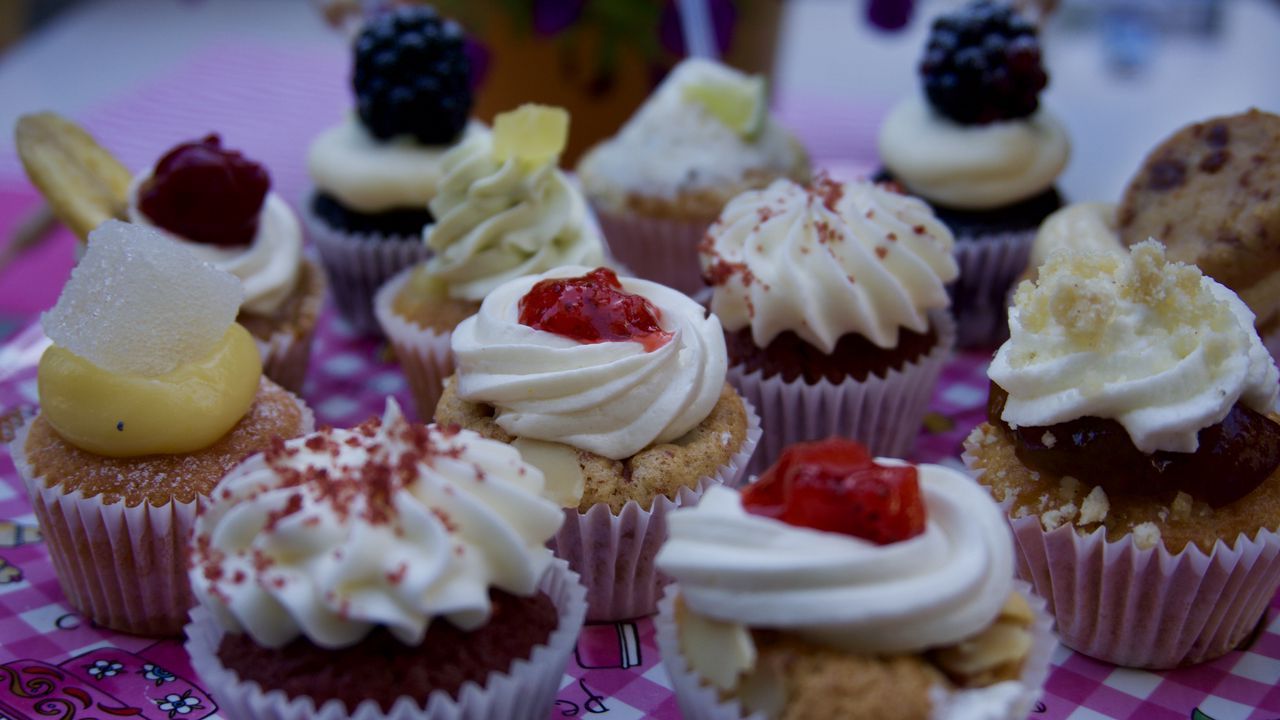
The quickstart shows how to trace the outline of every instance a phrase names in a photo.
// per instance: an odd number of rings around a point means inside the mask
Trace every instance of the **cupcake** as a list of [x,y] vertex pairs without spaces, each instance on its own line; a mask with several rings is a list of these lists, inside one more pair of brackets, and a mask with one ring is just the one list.
[[611,270],[569,266],[507,282],[486,296],[478,314],[461,323],[451,339],[458,366],[456,376],[447,382],[435,417],[440,424],[457,424],[516,446],[525,459],[543,469],[551,494],[565,509],[565,523],[555,538],[556,553],[581,575],[587,587],[590,620],[617,620],[653,613],[663,581],[652,561],[666,534],[665,517],[675,507],[692,503],[712,484],[737,483],[760,434],[753,411],[725,382],[725,349],[719,323],[684,294],[649,281],[617,277]]
[[1039,694],[1055,644],[1042,601],[1013,579],[1013,550],[1009,532],[996,505],[967,476],[945,467],[876,459],[852,440],[832,439],[789,447],[777,465],[741,493],[722,487],[711,488],[696,507],[679,509],[670,517],[670,537],[658,556],[659,568],[673,578],[655,623],[657,643],[684,717],[690,720],[783,720],[824,717],[854,718],[1023,720]]
[[282,717],[361,718],[405,717],[543,720],[550,711],[586,609],[578,577],[544,547],[562,520],[558,506],[542,497],[543,475],[508,446],[484,439],[469,431],[408,423],[391,399],[384,414],[349,430],[326,430],[276,445],[233,469],[195,520],[190,577],[200,601],[186,630],[192,663],[228,716],[251,720]]
[[945,283],[957,277],[951,234],[922,201],[867,182],[840,183],[821,177],[807,188],[782,178],[763,190],[746,192],[729,203],[700,246],[703,273],[712,287],[710,308],[723,324],[729,356],[728,379],[760,413],[765,434],[751,467],[762,470],[790,443],[836,435],[860,440],[878,454],[907,455],[915,439],[933,389],[954,342],[955,326],[948,313]]
[[1278,372],[1253,328],[1253,315],[1237,296],[1193,267],[1169,261],[1159,243],[1147,241],[1120,255],[1057,252],[1040,268],[1038,283],[1023,282],[1008,317],[1012,335],[992,360],[988,420],[965,440],[965,460],[1005,509],[1015,534],[1019,571],[1049,603],[1064,644],[1101,660],[1134,667],[1169,668],[1208,660],[1228,652],[1250,634],[1280,585],[1280,425],[1274,411]]
[[37,376],[41,412],[19,430],[9,450],[26,486],[60,584],[71,606],[99,625],[134,634],[177,635],[194,600],[186,573],[186,544],[199,501],[206,500],[224,474],[247,455],[269,447],[273,438],[295,436],[311,430],[312,414],[295,396],[264,377],[252,335],[235,321],[243,292],[235,277],[206,264],[153,230],[110,220],[90,235],[88,249],[54,307],[41,320],[53,344],[41,358]]
[[449,336],[461,320],[475,313],[488,292],[511,279],[568,264],[599,265],[604,259],[603,241],[589,219],[585,201],[556,165],[568,134],[568,113],[558,108],[527,105],[496,117],[494,133],[473,135],[443,157],[441,190],[429,205],[437,220],[426,229],[426,241],[434,256],[423,264],[404,270],[381,288],[375,299],[375,313],[405,372],[421,417],[430,418],[440,396],[443,379],[454,370],[449,347]]
[[925,93],[908,98],[890,111],[881,128],[878,145],[886,176],[927,201],[955,234],[960,276],[951,290],[960,347],[994,346],[1007,336],[1004,312],[1007,292],[1026,264],[1029,246],[1039,223],[1062,204],[1054,183],[1068,160],[1069,144],[1064,128],[1037,100],[1046,83],[1035,26],[1008,7],[988,0],[979,0],[952,14],[935,19],[920,69]]
[[422,241],[422,229],[433,220],[427,204],[435,197],[444,175],[442,160],[446,152],[468,138],[488,132],[482,123],[468,119],[472,104],[471,68],[460,27],[452,21],[439,18],[431,7],[409,6],[382,13],[365,24],[355,42],[352,81],[357,107],[342,123],[323,132],[310,144],[308,166],[314,189],[305,200],[307,225],[332,283],[336,306],[343,317],[361,332],[378,332],[371,304],[377,288],[401,270],[425,259],[431,254]]
[[731,198],[749,189],[763,188],[783,176],[803,183],[809,180],[808,157],[800,143],[768,114],[765,80],[707,60],[689,59],[678,64],[618,134],[589,150],[576,168],[585,192],[598,216],[613,255],[636,274],[693,295],[703,287],[698,271],[696,247],[707,227]]
[[293,392],[301,391],[307,370],[313,338],[325,292],[325,280],[318,266],[302,256],[302,235],[298,220],[286,203],[270,189],[270,177],[263,166],[224,146],[216,134],[170,148],[153,167],[129,178],[129,171],[75,124],[49,112],[21,117],[17,137],[29,175],[49,201],[58,218],[83,235],[113,216],[153,228],[204,260],[240,278],[244,291],[244,303],[236,320],[250,331],[259,349],[267,377]]

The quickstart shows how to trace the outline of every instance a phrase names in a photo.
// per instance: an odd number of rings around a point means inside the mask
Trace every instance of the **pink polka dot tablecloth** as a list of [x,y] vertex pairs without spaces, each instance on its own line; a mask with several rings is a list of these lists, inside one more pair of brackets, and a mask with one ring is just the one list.
[[[137,717],[157,720],[218,718],[218,699],[204,691],[179,642],[127,636],[97,628],[67,606],[7,450],[0,450],[0,718],[31,720],[38,718]],[[233,145],[268,163],[285,198],[298,199],[306,186],[301,157],[308,137],[338,118],[347,101],[340,79],[346,73],[340,53],[239,44],[202,49],[189,62],[80,119],[132,167],[141,167],[174,142],[218,128]],[[1274,605],[1247,646],[1209,664],[1159,674],[1118,668],[1059,649],[1042,698],[1030,717],[1048,720],[1140,719],[1145,720],[1280,720],[1280,603]],[[678,719],[680,715],[654,645],[651,621],[637,621],[586,626],[548,718],[578,717]],[[355,337],[326,309],[313,353],[312,370],[303,393],[322,422],[345,427],[379,411],[389,394],[411,409],[402,375],[379,342]],[[9,313],[18,332],[0,347],[0,409],[11,420],[31,411],[37,401],[34,371],[43,337],[30,322],[36,311],[51,304],[71,264],[71,238],[64,233],[0,273],[0,309]],[[916,460],[955,463],[961,439],[982,417],[987,393],[984,354],[960,354],[947,366],[916,448]],[[9,153],[0,147],[0,233],[6,234],[37,202]],[[201,87],[199,104],[193,106],[187,87]],[[787,115],[798,119],[808,114],[793,108]]]

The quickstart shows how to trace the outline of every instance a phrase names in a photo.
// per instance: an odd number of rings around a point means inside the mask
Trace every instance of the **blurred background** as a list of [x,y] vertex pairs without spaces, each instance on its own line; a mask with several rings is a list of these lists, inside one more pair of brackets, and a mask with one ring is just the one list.
[[[387,3],[376,0],[0,0],[0,211],[0,336],[51,303],[71,263],[71,242],[66,232],[18,256],[7,243],[40,206],[17,161],[10,129],[20,114],[49,108],[78,120],[130,168],[143,168],[174,143],[213,131],[270,167],[277,189],[294,201],[306,190],[305,153],[309,139],[349,110],[349,29],[361,14]],[[1072,158],[1059,186],[1070,200],[1115,200],[1147,152],[1161,139],[1187,123],[1255,107],[1280,113],[1280,0],[1022,0],[1034,10],[1047,10],[1041,36],[1051,83],[1041,101],[1064,122],[1073,142]],[[961,4],[958,0],[692,0],[703,9],[714,32],[715,50],[737,65],[770,74],[774,110],[805,142],[818,165],[865,173],[876,165],[875,134],[889,107],[918,88],[915,70],[932,16]],[[530,99],[567,105],[573,109],[572,153],[617,128],[685,48],[679,0],[440,0],[435,4],[474,34],[484,77],[476,108],[483,117]]]

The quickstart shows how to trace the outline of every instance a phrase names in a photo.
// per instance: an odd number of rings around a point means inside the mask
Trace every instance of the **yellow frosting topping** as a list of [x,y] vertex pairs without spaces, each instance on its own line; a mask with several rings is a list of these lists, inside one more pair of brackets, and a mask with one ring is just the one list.
[[154,375],[109,372],[57,344],[48,348],[41,358],[38,370],[38,389],[44,416],[63,438],[84,450],[111,457],[190,452],[209,446],[228,432],[244,415],[252,403],[262,374],[261,359],[252,337],[241,325],[233,323],[211,352],[201,360],[182,364],[170,372]]

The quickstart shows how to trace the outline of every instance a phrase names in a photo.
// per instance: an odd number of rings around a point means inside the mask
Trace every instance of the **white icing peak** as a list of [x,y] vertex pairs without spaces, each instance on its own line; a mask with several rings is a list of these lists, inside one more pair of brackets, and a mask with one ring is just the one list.
[[614,459],[624,459],[653,444],[674,441],[704,420],[717,403],[725,381],[727,357],[721,324],[688,296],[656,283],[632,278],[619,278],[623,291],[644,297],[660,311],[660,327],[672,337],[651,352],[635,341],[585,343],[518,323],[520,301],[540,279],[584,276],[591,268],[570,266],[504,283],[485,298],[478,313],[462,322],[452,334],[452,348],[457,360],[459,397],[495,406],[497,424],[514,436],[562,443]]
[[555,158],[534,166],[513,157],[501,163],[494,158],[492,134],[473,135],[442,158],[444,177],[438,194],[429,205],[436,222],[424,230],[426,242],[436,254],[426,263],[427,274],[445,283],[451,298],[478,302],[494,289],[508,280],[565,265],[598,265],[604,261],[603,240],[593,223],[588,222],[585,200],[555,165]]
[[952,254],[954,238],[924,202],[867,182],[839,183],[820,177],[809,189],[782,178],[763,190],[745,192],[729,203],[708,233],[700,252],[703,269],[714,285],[711,307],[729,332],[750,326],[754,343],[763,348],[781,332],[792,331],[808,343],[829,354],[843,335],[856,332],[882,348],[897,347],[899,327],[922,333],[928,331],[928,310],[949,305],[944,285],[959,272]]
[[[597,145],[579,163],[578,172],[592,200],[616,210],[622,209],[629,194],[668,199],[702,190],[743,187],[750,175],[773,177],[790,174],[807,164],[804,152],[794,137],[766,113],[760,131],[747,139],[708,112],[703,105],[687,96],[685,86],[712,81],[722,77],[742,78],[740,71],[708,60],[690,58],[678,64],[616,136]],[[746,186],[759,185],[758,179]]]
[[[985,629],[998,615],[1012,590],[1013,546],[1006,520],[984,489],[962,474],[937,465],[919,465],[918,476],[927,514],[925,532],[912,538],[881,546],[847,535],[798,527],[745,511],[738,492],[721,487],[710,488],[696,507],[677,509],[669,518],[669,538],[656,559],[660,569],[679,583],[681,596],[695,614],[754,628],[778,628],[845,651],[870,654],[915,652],[956,643]],[[894,460],[876,459],[881,464],[900,464]]]
[[962,125],[944,116],[929,106],[923,96],[916,95],[902,102],[892,110],[882,125],[878,143],[881,159],[887,169],[911,192],[940,205],[954,208],[980,210],[1005,206],[1034,196],[1052,187],[1067,162],[1070,148],[1065,130],[1055,118],[1042,108],[1029,117],[980,125]]
[[1132,247],[1129,254],[1089,254],[1058,250],[1040,269],[1039,283],[1023,282],[1008,315],[1011,337],[998,351],[989,369],[989,377],[1009,394],[1001,419],[1015,426],[1047,426],[1087,416],[1114,419],[1124,426],[1137,449],[1143,451],[1195,452],[1198,432],[1221,421],[1238,400],[1257,412],[1270,412],[1277,395],[1277,368],[1253,328],[1254,315],[1236,295],[1192,266],[1167,261],[1162,245],[1149,239]]
[[201,507],[195,526],[191,579],[197,597],[229,632],[247,632],[261,645],[278,648],[303,634],[319,646],[335,648],[355,643],[380,624],[406,644],[420,643],[430,622],[441,617],[467,631],[484,624],[490,615],[489,587],[531,596],[552,557],[544,545],[563,521],[560,507],[542,497],[543,475],[521,460],[516,449],[466,430],[454,431],[408,423],[390,398],[384,416],[348,430],[323,431],[287,442],[238,466],[216,487],[213,498]]

